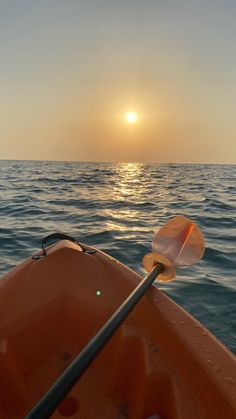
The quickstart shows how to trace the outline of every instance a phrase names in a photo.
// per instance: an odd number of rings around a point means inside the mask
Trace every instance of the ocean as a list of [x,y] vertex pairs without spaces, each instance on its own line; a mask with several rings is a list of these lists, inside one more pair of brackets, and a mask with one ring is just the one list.
[[42,161],[0,161],[0,271],[1,277],[11,269],[40,248],[42,239],[48,234],[59,231],[72,235],[79,241],[95,246],[122,262],[140,274],[145,275],[142,265],[142,257],[151,250],[151,243],[155,231],[175,215],[181,214],[189,217],[199,224],[204,233],[206,244],[205,257],[198,265],[179,269],[176,281],[166,284],[159,283],[156,285],[210,329],[232,352],[236,353],[236,165],[193,165],[171,164],[113,163],[62,162]]

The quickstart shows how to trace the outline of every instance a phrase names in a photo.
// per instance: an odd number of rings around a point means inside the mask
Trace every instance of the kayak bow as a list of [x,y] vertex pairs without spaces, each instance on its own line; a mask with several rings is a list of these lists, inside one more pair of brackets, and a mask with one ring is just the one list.
[[[156,287],[152,285],[97,357],[83,376],[53,414],[53,418],[73,417],[87,419],[92,418],[111,419],[122,418],[141,419],[153,417],[164,419],[236,419],[236,365],[235,358],[207,329],[194,319]],[[0,286],[0,329],[1,333],[0,350],[0,417],[10,419],[22,418],[26,415],[66,369],[92,338],[140,282],[140,276],[125,266],[96,249],[66,240],[47,248],[46,256],[29,259],[6,275]]]

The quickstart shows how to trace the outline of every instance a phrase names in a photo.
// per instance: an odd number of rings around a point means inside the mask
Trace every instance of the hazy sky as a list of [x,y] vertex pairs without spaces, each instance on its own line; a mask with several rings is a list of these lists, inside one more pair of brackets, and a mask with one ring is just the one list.
[[[44,159],[69,160],[185,162],[236,163],[236,0],[96,0],[0,0],[0,159]],[[123,116],[131,110],[137,112],[139,119],[135,124],[128,124]]]

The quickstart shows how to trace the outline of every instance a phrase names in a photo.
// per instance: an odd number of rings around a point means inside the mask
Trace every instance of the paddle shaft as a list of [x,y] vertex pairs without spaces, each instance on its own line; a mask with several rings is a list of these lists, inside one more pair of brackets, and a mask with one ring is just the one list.
[[43,397],[39,401],[30,412],[26,415],[25,419],[46,419],[50,417],[58,406],[63,400],[92,362],[130,312],[141,298],[147,289],[154,281],[158,275],[162,270],[162,264],[157,264],[149,275],[146,276],[104,325],[98,332],[89,342],[80,353],[61,375]]

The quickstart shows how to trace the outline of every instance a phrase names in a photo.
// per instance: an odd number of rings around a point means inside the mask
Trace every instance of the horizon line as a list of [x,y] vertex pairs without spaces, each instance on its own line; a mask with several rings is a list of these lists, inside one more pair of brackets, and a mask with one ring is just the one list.
[[0,161],[10,161],[39,162],[43,162],[74,163],[85,163],[90,164],[94,163],[109,164],[141,164],[146,165],[150,164],[171,165],[236,165],[236,161],[235,163],[231,163],[203,162],[161,162],[149,161],[151,162],[145,161],[123,161],[109,160],[105,161],[99,160],[100,161],[90,160],[74,160],[42,159],[24,159],[18,158],[20,159],[12,158],[0,158]]

